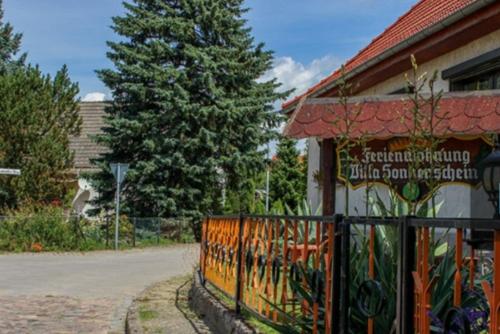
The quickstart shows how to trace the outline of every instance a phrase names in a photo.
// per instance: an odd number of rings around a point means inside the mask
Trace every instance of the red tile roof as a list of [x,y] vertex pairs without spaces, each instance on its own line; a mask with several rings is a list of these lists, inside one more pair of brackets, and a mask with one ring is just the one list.
[[[436,136],[481,135],[488,133],[500,133],[500,92],[482,92],[456,94],[458,93],[445,94],[440,102],[439,109],[433,122]],[[352,124],[349,137],[355,139],[363,136],[380,139],[407,135],[413,124],[411,115],[412,105],[408,98],[399,96],[389,96],[378,98],[368,98],[363,103],[360,97],[348,105],[348,111]],[[298,106],[284,131],[286,136],[297,138],[317,137],[325,139],[338,137],[346,134],[345,123],[345,109],[339,104],[337,99],[308,99],[303,104]]]
[[[411,37],[456,13],[477,0],[421,0],[376,38],[367,46],[345,64],[346,72],[349,72],[395,46]],[[311,95],[326,85],[331,83],[340,77],[340,70],[337,70],[314,86],[310,88],[307,92],[283,104],[283,109],[287,108],[299,101],[302,97]]]

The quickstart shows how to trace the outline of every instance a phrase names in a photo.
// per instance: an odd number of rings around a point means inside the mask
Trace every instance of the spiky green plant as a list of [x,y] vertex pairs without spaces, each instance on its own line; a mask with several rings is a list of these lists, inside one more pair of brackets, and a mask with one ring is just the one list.
[[[382,312],[374,317],[375,333],[391,333],[394,329],[396,315],[397,273],[397,263],[399,244],[399,239],[397,226],[383,226],[376,226],[374,248],[375,258],[375,280],[379,282],[385,295],[385,299]],[[305,279],[305,284],[301,281],[289,281],[289,286],[296,291],[294,300],[288,300],[288,304],[274,303],[262,297],[279,315],[280,323],[273,323],[267,320],[268,325],[283,333],[311,333],[313,328],[312,310],[313,300],[313,277],[314,269],[312,260],[305,264],[299,261],[300,277]],[[431,277],[439,276],[440,278],[432,291],[432,306],[431,315],[433,320],[432,327],[433,332],[442,332],[442,322],[446,313],[452,306],[454,280],[456,271],[454,258],[455,248],[444,241],[446,233],[441,238],[437,238],[431,244]],[[353,225],[351,232],[350,267],[349,285],[350,295],[349,319],[350,333],[361,333],[366,332],[368,320],[357,307],[357,294],[359,288],[368,278],[369,239],[367,231],[359,226]],[[391,205],[388,209],[383,202],[378,196],[370,200],[373,211],[387,217],[406,214],[408,208],[405,203],[399,202],[396,196],[391,197]],[[462,299],[462,307],[471,310],[485,311],[484,306],[484,296],[476,291],[472,293],[464,288]],[[320,333],[324,330],[325,308],[326,303],[324,293],[319,303],[319,320],[318,327]],[[295,212],[299,215],[311,215],[312,209],[304,202]],[[420,215],[425,217],[432,215],[432,209],[425,205],[421,205],[418,211]],[[326,282],[325,272],[328,267],[322,253],[320,269],[323,281]],[[303,301],[307,301],[308,308],[304,315],[300,307],[296,307],[294,312],[290,304],[301,305]],[[315,224],[309,224],[309,242],[315,235]],[[300,240],[304,238],[304,224],[300,223],[298,231]],[[288,209],[287,214],[294,215],[294,210]],[[463,276],[466,282],[467,274],[464,269]],[[436,208],[440,209],[443,203],[438,203]],[[285,240],[280,240],[280,248]],[[487,322],[484,318],[478,322]]]

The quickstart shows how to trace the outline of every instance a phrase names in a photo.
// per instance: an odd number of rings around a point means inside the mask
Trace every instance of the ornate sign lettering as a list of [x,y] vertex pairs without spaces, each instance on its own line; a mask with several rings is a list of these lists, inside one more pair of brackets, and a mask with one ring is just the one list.
[[[424,145],[417,150],[410,150],[408,138],[394,138],[387,140],[373,140],[362,146],[354,146],[350,150],[349,184],[355,188],[368,183],[378,183],[387,185],[405,198],[414,200],[424,198],[429,192],[429,180],[438,186],[447,183],[460,183],[476,187],[480,182],[479,162],[491,152],[491,145],[481,138],[466,140],[455,138],[449,138],[440,143],[434,151]],[[339,148],[337,153],[339,165],[338,172],[338,179],[345,183],[347,174],[346,167],[345,150]],[[411,179],[409,175],[411,166],[419,166],[416,172],[418,180],[418,186],[415,190],[409,183]]]

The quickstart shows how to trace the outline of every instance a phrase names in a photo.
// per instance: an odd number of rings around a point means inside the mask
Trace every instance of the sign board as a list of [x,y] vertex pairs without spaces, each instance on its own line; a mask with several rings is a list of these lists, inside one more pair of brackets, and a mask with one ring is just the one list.
[[[480,179],[479,162],[491,153],[491,146],[482,138],[467,140],[452,138],[446,139],[440,143],[434,152],[429,148],[418,149],[416,158],[412,157],[408,138],[394,138],[386,140],[371,140],[364,147],[355,146],[350,149],[350,159],[349,184],[354,188],[371,183],[383,184],[389,186],[404,198],[411,200],[423,200],[430,192],[427,181],[431,180],[441,185],[447,183],[456,183],[473,186],[480,185]],[[417,174],[419,181],[417,190],[409,184],[409,167],[414,161],[419,161],[419,167]],[[337,178],[343,182],[347,181],[345,166],[345,159],[341,159],[344,151],[339,147],[337,154],[339,164]],[[431,157],[434,153],[434,163]]]
[[19,169],[14,169],[0,168],[0,175],[4,175],[19,176],[21,175],[21,170]]
[[129,164],[117,163],[111,163],[110,165],[111,171],[116,180],[118,184],[120,184],[124,181],[125,177],[126,174],[129,168]]

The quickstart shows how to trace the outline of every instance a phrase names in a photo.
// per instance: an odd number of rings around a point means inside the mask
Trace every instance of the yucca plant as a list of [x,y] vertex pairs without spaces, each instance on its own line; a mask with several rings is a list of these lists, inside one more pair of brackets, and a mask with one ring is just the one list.
[[[325,297],[324,290],[321,288],[321,293],[317,296],[318,290],[315,286],[314,280],[316,279],[314,269],[311,260],[304,264],[300,259],[298,262],[298,275],[293,279],[288,280],[289,287],[294,293],[294,298],[288,300],[286,304],[280,303],[276,304],[264,297],[261,297],[275,310],[279,313],[279,318],[283,320],[279,323],[275,323],[268,321],[268,325],[282,333],[298,334],[305,333],[312,333],[314,324],[313,317],[313,306],[318,300],[319,308],[319,315],[317,324],[317,328],[320,333],[324,332],[325,328]],[[321,276],[320,280],[326,283],[326,266],[324,253],[321,258],[319,272]],[[284,307],[287,311],[283,311]]]
[[[399,244],[399,239],[397,226],[385,226],[376,226],[374,249],[375,253],[375,280],[379,282],[385,296],[382,312],[374,317],[375,333],[391,333],[394,329],[396,315],[397,273],[397,263]],[[314,269],[311,261],[305,264],[299,261],[300,279],[296,281],[289,281],[290,288],[295,291],[295,300],[288,300],[288,305],[274,304],[270,300],[265,301],[279,313],[279,318],[283,320],[278,324],[270,322],[268,324],[277,330],[284,333],[297,333],[312,332],[313,325],[312,312],[314,293],[313,275]],[[431,246],[431,277],[438,276],[440,277],[432,292],[432,309],[430,313],[432,320],[432,331],[438,333],[443,331],[443,320],[448,310],[452,307],[454,279],[456,270],[454,261],[455,247],[445,242],[448,232],[444,232],[439,238],[433,235]],[[366,332],[368,319],[357,306],[357,295],[359,287],[368,279],[369,240],[367,230],[353,224],[350,257],[350,275],[349,279],[350,299],[350,305],[349,312],[351,333],[361,333]],[[482,293],[477,289],[471,290],[463,288],[462,307],[470,316],[470,321],[473,325],[473,333],[480,333],[487,323],[487,307]],[[385,217],[398,216],[407,214],[408,206],[396,196],[391,197],[390,207],[386,207],[378,195],[370,200],[374,214]],[[324,329],[325,309],[325,297],[323,293],[319,302],[319,319],[318,328],[320,332]],[[428,217],[441,209],[442,203],[438,203],[435,210],[425,205],[420,205],[418,212],[420,216]],[[295,212],[299,215],[311,215],[311,208],[304,202]],[[326,282],[325,272],[328,267],[322,253],[320,270],[323,282]],[[304,225],[301,221],[298,226],[298,244],[304,241]],[[300,306],[293,312],[290,304],[301,305],[303,301],[307,301],[308,308],[304,315]],[[316,224],[309,224],[309,241],[314,242]],[[294,215],[294,210],[287,208],[287,214]],[[465,270],[462,276],[467,281],[467,274]],[[280,238],[280,245],[291,240],[285,241]],[[305,278],[305,286],[301,278]],[[285,222],[281,222],[282,228]],[[289,233],[289,239],[293,234]]]
[[[383,310],[374,319],[375,333],[390,333],[396,316],[396,296],[398,236],[396,228],[391,226],[376,226],[375,240],[374,245],[374,254],[375,280],[379,282],[382,290],[385,296]],[[368,272],[369,241],[365,233],[357,226],[353,226],[353,234],[354,242],[351,243],[349,288],[350,292],[350,333],[361,333],[366,331],[368,319],[357,306],[358,289],[363,283],[369,279]]]

